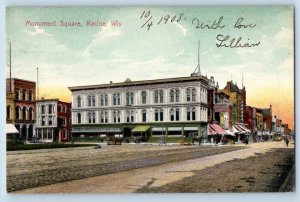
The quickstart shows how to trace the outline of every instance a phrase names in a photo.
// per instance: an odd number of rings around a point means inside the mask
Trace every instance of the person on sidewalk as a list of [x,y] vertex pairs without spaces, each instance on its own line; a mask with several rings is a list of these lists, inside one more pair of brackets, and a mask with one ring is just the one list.
[[285,142],[288,148],[289,141],[287,137]]

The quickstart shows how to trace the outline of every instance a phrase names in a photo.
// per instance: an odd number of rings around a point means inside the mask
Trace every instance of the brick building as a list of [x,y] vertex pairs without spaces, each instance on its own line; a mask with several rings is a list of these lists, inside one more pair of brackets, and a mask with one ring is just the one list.
[[223,92],[229,95],[229,99],[232,104],[233,104],[233,122],[236,123],[244,123],[245,118],[246,114],[245,112],[246,110],[246,90],[244,86],[243,86],[241,90],[237,85],[238,84],[234,84],[233,81],[228,81],[224,89],[220,90],[220,92]]
[[36,134],[35,135],[36,140],[42,142],[68,142],[70,139],[70,126],[71,118],[70,120],[71,110],[71,103],[63,102],[58,99],[42,99],[36,101],[37,112],[36,115],[37,119],[35,127]]
[[19,132],[21,139],[31,141],[34,133],[33,129],[35,121],[35,95],[36,83],[32,81],[25,80],[16,78],[6,79],[6,90],[7,94],[6,94],[8,102],[6,104],[6,113],[7,117],[6,119],[8,123],[13,123]]

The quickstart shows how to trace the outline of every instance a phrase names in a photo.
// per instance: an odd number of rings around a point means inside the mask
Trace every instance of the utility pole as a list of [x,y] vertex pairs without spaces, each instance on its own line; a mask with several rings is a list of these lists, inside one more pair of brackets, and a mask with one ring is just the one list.
[[12,82],[11,69],[11,42],[9,42],[10,48],[10,92],[12,92]]
[[36,70],[37,68],[37,100],[39,100],[39,73],[38,69],[39,69],[37,66]]

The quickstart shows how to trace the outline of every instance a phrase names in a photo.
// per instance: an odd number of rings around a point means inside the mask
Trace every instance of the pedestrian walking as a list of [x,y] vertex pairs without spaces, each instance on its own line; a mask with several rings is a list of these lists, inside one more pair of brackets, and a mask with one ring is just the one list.
[[286,138],[286,141],[285,141],[288,148],[289,141],[288,138]]
[[247,146],[249,142],[248,138],[246,138],[245,141],[246,146]]

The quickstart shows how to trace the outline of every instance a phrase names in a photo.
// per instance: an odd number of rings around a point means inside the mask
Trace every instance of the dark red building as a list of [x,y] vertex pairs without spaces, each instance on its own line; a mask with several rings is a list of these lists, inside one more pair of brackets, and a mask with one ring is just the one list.
[[43,99],[36,101],[37,105],[36,104],[37,110],[37,115],[36,127],[35,129],[36,133],[35,138],[36,136],[37,141],[44,142],[66,142],[70,141],[70,127],[71,121],[70,117],[71,111],[71,104],[66,102],[59,101],[59,99]]

